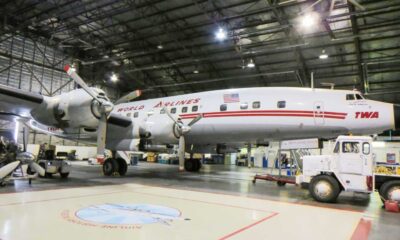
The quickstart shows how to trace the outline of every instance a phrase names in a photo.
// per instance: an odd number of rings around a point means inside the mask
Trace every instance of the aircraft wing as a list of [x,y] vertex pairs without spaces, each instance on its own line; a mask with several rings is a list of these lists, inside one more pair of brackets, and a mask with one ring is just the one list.
[[0,118],[4,120],[11,120],[15,118],[30,118],[30,113],[32,109],[40,105],[44,101],[44,97],[42,95],[10,87],[0,84]]

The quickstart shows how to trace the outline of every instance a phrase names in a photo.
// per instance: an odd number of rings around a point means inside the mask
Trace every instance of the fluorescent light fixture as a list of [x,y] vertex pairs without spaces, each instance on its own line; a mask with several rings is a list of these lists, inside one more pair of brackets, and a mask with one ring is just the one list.
[[111,81],[114,82],[118,81],[118,77],[114,72],[111,77]]
[[248,68],[254,68],[255,67],[255,63],[254,63],[253,59],[250,59],[247,65]]
[[221,28],[219,28],[217,32],[215,34],[216,39],[220,40],[221,41],[225,40],[227,36],[227,34],[225,30]]
[[160,44],[156,47],[159,49],[163,49],[163,45],[161,44]]
[[195,74],[198,74],[199,72],[200,71],[196,69],[192,72]]
[[303,28],[308,29],[315,26],[317,23],[319,19],[319,17],[317,13],[308,13],[302,16],[300,21]]
[[326,50],[322,50],[321,55],[319,55],[319,58],[322,59],[326,59],[330,56],[324,51]]

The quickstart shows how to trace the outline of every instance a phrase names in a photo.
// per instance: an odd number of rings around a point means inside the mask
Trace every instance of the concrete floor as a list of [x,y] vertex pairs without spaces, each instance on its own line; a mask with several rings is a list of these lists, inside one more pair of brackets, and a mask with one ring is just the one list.
[[127,176],[110,178],[102,176],[99,166],[88,166],[86,162],[74,162],[73,169],[69,179],[63,180],[56,175],[51,179],[36,179],[30,187],[26,181],[17,181],[0,189],[0,240],[29,239],[125,239],[264,239],[268,237],[286,239],[355,239],[400,239],[400,214],[388,213],[381,209],[381,203],[376,193],[371,196],[342,193],[337,204],[324,204],[315,202],[309,195],[308,191],[294,186],[277,187],[274,183],[259,181],[254,185],[251,181],[255,173],[261,173],[266,170],[232,166],[204,165],[200,173],[177,172],[177,166],[145,163],[129,168]]

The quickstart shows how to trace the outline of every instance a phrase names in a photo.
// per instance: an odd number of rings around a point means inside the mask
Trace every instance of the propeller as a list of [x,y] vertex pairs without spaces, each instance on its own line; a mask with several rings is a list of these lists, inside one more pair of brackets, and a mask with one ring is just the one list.
[[21,158],[24,159],[21,161],[29,164],[27,165],[41,176],[45,176],[45,169],[41,167],[38,163],[34,161],[35,157],[31,154],[27,153],[27,145],[29,134],[29,132],[26,127],[23,127],[23,153],[17,158]]
[[0,168],[0,183],[1,181],[2,180],[9,175],[18,167],[21,162],[19,161],[14,161]]
[[123,103],[128,102],[140,96],[141,96],[142,92],[141,90],[136,90],[132,92],[129,92],[131,93],[125,95],[116,101],[115,104],[119,104]]
[[200,114],[190,122],[186,125],[179,119],[178,120],[174,118],[170,112],[164,107],[163,110],[174,123],[175,123],[178,135],[179,135],[178,155],[179,161],[179,169],[180,171],[184,170],[185,149],[185,133],[186,135],[190,131],[192,126],[200,120],[203,116],[204,115]]
[[[103,98],[99,98],[96,92],[86,84],[80,76],[67,64],[64,69],[68,75],[90,95],[95,101],[95,106],[97,106],[97,111],[99,115],[98,117],[99,119],[97,135],[97,158],[101,163],[104,159],[105,155],[106,136],[107,128],[107,122],[111,116],[111,113],[114,107],[114,104],[108,100]],[[136,90],[124,96],[117,101],[116,104],[130,101],[140,96],[142,91]]]

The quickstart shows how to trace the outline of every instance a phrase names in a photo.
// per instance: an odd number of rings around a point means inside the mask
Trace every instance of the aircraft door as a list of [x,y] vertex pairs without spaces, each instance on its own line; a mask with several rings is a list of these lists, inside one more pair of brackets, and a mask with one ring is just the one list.
[[314,119],[315,125],[324,125],[325,120],[324,115],[324,109],[323,102],[319,101],[314,103],[314,110],[313,108]]

